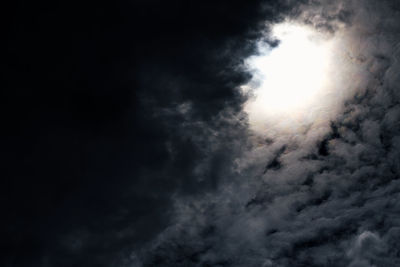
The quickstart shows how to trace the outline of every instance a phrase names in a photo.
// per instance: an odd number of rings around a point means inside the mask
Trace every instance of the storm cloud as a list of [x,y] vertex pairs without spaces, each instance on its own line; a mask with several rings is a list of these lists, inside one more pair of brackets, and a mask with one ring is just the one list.
[[[4,167],[1,190],[3,216],[1,266],[292,266],[398,266],[400,252],[396,245],[400,239],[400,105],[399,73],[400,67],[400,5],[395,1],[322,1],[143,1],[103,3],[15,3],[10,5],[10,28],[7,34],[6,81],[3,106],[2,161]],[[269,35],[271,26],[287,19],[307,24],[337,40],[341,61],[334,63],[339,68],[333,89],[342,94],[325,122],[313,124],[295,134],[272,131],[260,136],[249,128],[248,116],[243,108],[249,96],[242,94],[241,87],[251,81],[252,75],[245,63],[248,58],[258,54],[257,43],[263,40],[273,49],[280,44]]]

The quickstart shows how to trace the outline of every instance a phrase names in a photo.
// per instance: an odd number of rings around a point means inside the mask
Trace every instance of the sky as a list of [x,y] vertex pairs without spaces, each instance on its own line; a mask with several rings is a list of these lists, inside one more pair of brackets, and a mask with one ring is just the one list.
[[107,1],[20,1],[6,3],[3,10],[5,55],[1,65],[5,77],[1,98],[1,157],[0,202],[1,212],[0,265],[6,267],[95,267],[200,266],[261,267],[312,266],[385,267],[400,266],[400,23],[400,2],[396,0],[275,0]]

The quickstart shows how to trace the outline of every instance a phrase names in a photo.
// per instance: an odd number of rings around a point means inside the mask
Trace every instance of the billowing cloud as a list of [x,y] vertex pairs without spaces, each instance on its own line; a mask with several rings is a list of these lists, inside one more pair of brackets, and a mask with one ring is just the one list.
[[335,86],[340,89],[339,93],[345,94],[334,117],[322,124],[314,125],[303,133],[285,134],[274,133],[266,142],[260,141],[253,148],[239,153],[231,168],[217,191],[193,199],[177,198],[175,224],[155,240],[150,250],[150,257],[146,249],[143,255],[145,266],[158,263],[164,266],[195,266],[199,265],[222,266],[398,266],[398,250],[393,244],[397,238],[398,220],[399,152],[399,119],[397,74],[398,64],[398,29],[396,13],[391,2],[379,3],[369,1],[328,4],[322,2],[305,4],[294,13],[297,18],[324,30],[328,30],[346,52],[347,60],[342,66]]
[[[6,174],[1,188],[4,214],[1,264],[5,266],[311,266],[399,266],[399,239],[400,110],[399,105],[400,36],[399,7],[396,1],[320,1],[139,1],[110,4],[52,6],[47,9],[31,4],[13,7],[17,11],[9,37],[7,104],[2,106],[6,131],[2,140]],[[320,122],[312,122],[297,132],[281,132],[276,129],[266,129],[265,135],[252,131],[244,108],[247,98],[240,89],[252,81],[252,74],[246,65],[247,60],[258,53],[258,43],[263,40],[273,49],[279,49],[279,42],[270,35],[270,28],[286,19],[306,24],[334,40],[337,53],[328,96],[337,100]]]

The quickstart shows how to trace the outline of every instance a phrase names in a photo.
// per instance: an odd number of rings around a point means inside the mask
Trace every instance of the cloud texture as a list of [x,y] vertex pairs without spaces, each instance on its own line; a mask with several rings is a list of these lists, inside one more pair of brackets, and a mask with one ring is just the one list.
[[274,134],[273,138],[241,155],[232,166],[232,172],[216,193],[203,196],[191,201],[184,199],[177,199],[177,213],[178,223],[157,239],[150,257],[145,256],[144,265],[153,265],[158,258],[160,265],[171,266],[377,266],[397,266],[399,252],[393,242],[398,239],[399,220],[398,216],[399,180],[399,116],[397,75],[399,46],[397,11],[393,2],[377,3],[368,0],[349,3],[336,3],[332,5],[322,2],[301,6],[299,11],[295,12],[295,17],[341,37],[342,45],[351,63],[342,62],[346,71],[335,86],[346,86],[347,95],[338,115],[325,124],[313,126],[304,133],[295,136]]
[[[400,39],[399,4],[395,1],[352,1],[144,1],[83,4],[17,3],[10,8],[12,26],[8,33],[6,104],[1,106],[5,130],[2,140],[2,158],[5,168],[1,189],[2,205],[2,266],[333,266],[398,266],[400,252],[396,245],[400,239],[400,110],[399,101]],[[269,26],[286,18],[307,23],[339,40],[345,61],[336,63],[341,69],[335,84],[346,95],[340,99],[333,117],[296,134],[270,134],[266,139],[250,131],[243,107],[246,99],[239,88],[252,78],[243,62],[257,51],[257,41],[267,37]]]

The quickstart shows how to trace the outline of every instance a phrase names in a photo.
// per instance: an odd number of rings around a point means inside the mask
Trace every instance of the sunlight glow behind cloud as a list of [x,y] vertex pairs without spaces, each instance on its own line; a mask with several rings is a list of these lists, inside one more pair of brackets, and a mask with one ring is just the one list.
[[253,95],[245,105],[245,110],[248,114],[251,127],[258,132],[270,129],[272,124],[275,128],[293,129],[292,130],[311,122],[316,118],[315,114],[323,112],[321,104],[327,102],[327,91],[329,87],[332,52],[332,40],[309,27],[285,22],[274,26],[271,34],[280,41],[278,47],[272,48],[267,43],[259,42],[259,48],[260,54],[249,58],[247,63],[253,74],[253,79],[249,84],[242,87],[243,92]]

